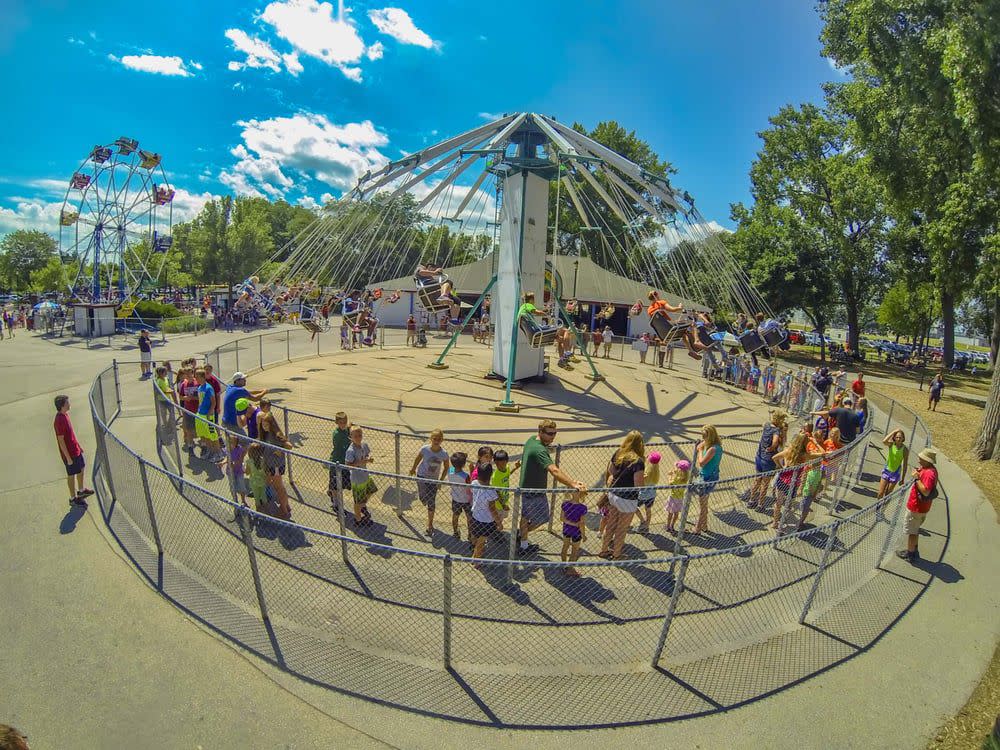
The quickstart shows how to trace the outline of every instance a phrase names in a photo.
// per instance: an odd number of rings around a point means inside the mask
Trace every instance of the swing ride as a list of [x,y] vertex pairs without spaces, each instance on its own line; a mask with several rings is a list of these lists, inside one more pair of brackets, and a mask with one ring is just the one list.
[[121,137],[111,144],[95,146],[71,177],[60,212],[59,241],[60,254],[74,257],[77,267],[75,278],[66,282],[72,296],[80,301],[94,303],[126,303],[137,294],[144,284],[155,285],[171,245],[172,205],[175,192],[167,182],[160,154],[140,149],[137,139]]
[[[413,301],[430,319],[445,314],[450,319],[453,336],[432,367],[441,368],[457,337],[491,298],[490,318],[495,330],[491,375],[505,380],[506,390],[498,408],[516,408],[511,399],[512,383],[546,376],[544,348],[556,341],[563,326],[577,336],[581,304],[546,279],[554,274],[556,256],[586,257],[618,276],[728,315],[739,313],[768,325],[742,327],[732,333],[747,352],[783,344],[786,334],[720,239],[717,228],[702,217],[689,193],[674,188],[666,176],[654,174],[554,118],[534,113],[514,113],[466,131],[363,175],[352,192],[326,207],[320,216],[276,255],[269,280],[254,276],[243,283],[239,303],[271,313],[339,306],[355,329],[401,299],[400,291],[386,298],[380,284],[408,272],[413,276]],[[696,309],[659,304],[644,311],[641,299],[630,312],[638,318],[648,313],[648,328],[665,344],[682,338],[697,359],[701,350],[722,347],[726,334]],[[471,305],[461,298],[463,268],[488,258],[493,273]],[[521,304],[530,296],[541,301],[541,315],[527,314]],[[594,316],[610,318],[616,308],[609,304]],[[592,379],[602,378],[588,356]]]

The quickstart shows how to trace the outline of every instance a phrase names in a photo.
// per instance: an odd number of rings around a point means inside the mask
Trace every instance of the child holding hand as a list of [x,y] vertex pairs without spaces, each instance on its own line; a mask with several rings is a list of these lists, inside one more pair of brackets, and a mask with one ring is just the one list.
[[668,532],[677,533],[676,525],[680,514],[683,509],[684,500],[690,473],[690,462],[682,459],[676,462],[673,469],[668,477],[667,483],[673,486],[666,504],[667,519],[666,524]]
[[654,451],[648,455],[646,468],[644,475],[643,488],[639,490],[637,504],[637,514],[641,520],[637,529],[637,533],[644,533],[649,531],[652,509],[655,500],[656,492],[655,488],[659,483],[659,463],[662,455],[658,452]]
[[[576,491],[571,498],[563,502],[561,508],[561,518],[563,525],[563,543],[561,553],[561,559],[565,562],[574,562],[580,557],[580,543],[586,539],[585,517],[587,512],[587,506],[582,501],[586,494],[586,491]],[[570,566],[565,568],[565,575],[574,578],[580,577],[580,573],[574,568]]]

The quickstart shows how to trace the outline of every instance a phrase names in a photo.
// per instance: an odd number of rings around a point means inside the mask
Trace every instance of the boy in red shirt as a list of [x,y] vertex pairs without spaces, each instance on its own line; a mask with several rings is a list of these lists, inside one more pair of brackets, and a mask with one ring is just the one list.
[[70,406],[69,397],[65,395],[59,395],[55,399],[56,416],[54,422],[57,446],[66,469],[67,477],[67,483],[70,494],[69,503],[86,508],[87,504],[85,498],[93,494],[94,490],[84,487],[84,471],[85,463],[82,450],[77,440],[69,415]]
[[911,475],[915,481],[911,488],[907,504],[906,531],[907,535],[907,549],[896,552],[899,558],[913,562],[920,559],[918,548],[919,530],[931,508],[932,502],[937,496],[938,473],[936,467],[936,452],[928,448],[918,454],[918,468],[914,469]]
[[866,384],[863,379],[863,372],[859,371],[856,379],[852,384],[851,389],[854,395],[854,402],[857,403],[859,399],[865,397],[865,392]]

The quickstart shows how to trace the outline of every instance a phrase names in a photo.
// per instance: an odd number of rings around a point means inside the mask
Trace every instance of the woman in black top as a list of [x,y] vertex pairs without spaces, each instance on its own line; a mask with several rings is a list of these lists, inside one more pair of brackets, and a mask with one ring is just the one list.
[[641,433],[633,429],[625,438],[621,446],[615,453],[609,465],[605,483],[608,488],[608,497],[610,502],[600,557],[607,559],[620,559],[626,535],[630,526],[632,518],[637,509],[639,488],[644,484],[645,459],[644,444]]

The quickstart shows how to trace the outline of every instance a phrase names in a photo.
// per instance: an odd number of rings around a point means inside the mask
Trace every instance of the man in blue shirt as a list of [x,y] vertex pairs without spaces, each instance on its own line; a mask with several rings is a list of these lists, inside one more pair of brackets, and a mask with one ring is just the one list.
[[229,432],[230,448],[235,441],[232,434],[247,435],[246,431],[239,423],[239,414],[236,408],[237,399],[245,398],[251,401],[258,402],[267,394],[267,388],[253,393],[246,388],[246,375],[242,372],[237,372],[233,374],[231,385],[227,385],[222,400],[222,406],[221,423],[223,428]]

